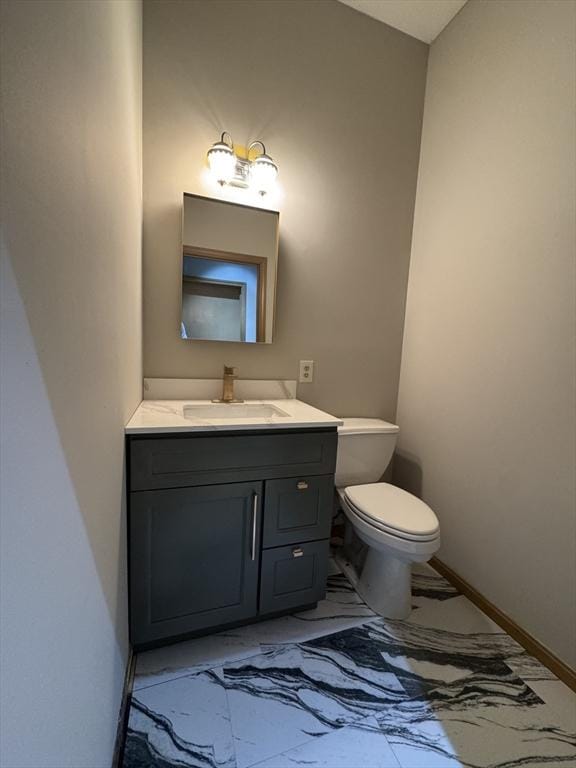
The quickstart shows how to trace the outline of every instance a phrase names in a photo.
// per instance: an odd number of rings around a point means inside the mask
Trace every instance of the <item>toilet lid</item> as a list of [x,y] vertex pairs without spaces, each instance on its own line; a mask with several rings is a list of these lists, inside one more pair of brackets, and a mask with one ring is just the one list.
[[428,538],[438,533],[439,529],[439,522],[433,510],[421,500],[409,493],[387,483],[374,483],[364,485],[352,486],[345,488],[345,495],[351,505],[368,518],[392,532],[396,531],[401,535],[413,537],[424,537]]

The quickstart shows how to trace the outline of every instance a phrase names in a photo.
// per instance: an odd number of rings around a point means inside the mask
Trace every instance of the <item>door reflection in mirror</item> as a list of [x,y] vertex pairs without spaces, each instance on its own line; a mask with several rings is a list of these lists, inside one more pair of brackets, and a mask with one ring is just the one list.
[[258,324],[263,325],[263,318],[258,317],[259,299],[259,290],[265,289],[265,281],[259,280],[259,265],[255,263],[198,257],[185,253],[183,270],[182,325],[182,338],[253,342],[258,340]]
[[180,333],[181,339],[245,342],[272,342],[277,265],[278,225],[278,213],[266,210],[193,195],[184,194],[183,231],[182,306]]

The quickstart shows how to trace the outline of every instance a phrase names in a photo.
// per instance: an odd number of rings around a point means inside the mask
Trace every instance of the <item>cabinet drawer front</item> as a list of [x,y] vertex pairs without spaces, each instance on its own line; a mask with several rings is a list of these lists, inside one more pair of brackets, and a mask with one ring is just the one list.
[[263,547],[268,548],[306,541],[329,538],[333,508],[334,480],[333,475],[314,477],[298,477],[286,479],[271,480],[266,483],[264,519]]
[[131,490],[139,490],[239,482],[246,480],[333,473],[335,468],[337,443],[337,434],[334,430],[323,432],[295,432],[249,435],[202,435],[179,438],[131,438],[130,446]]
[[262,483],[237,484],[145,492],[131,494],[129,528],[130,550],[130,614],[131,640],[135,646],[170,637],[248,618],[256,614],[258,589],[260,514]]
[[262,552],[260,599],[260,614],[267,614],[302,607],[316,602],[325,596],[329,548],[329,541],[326,540],[266,550]]

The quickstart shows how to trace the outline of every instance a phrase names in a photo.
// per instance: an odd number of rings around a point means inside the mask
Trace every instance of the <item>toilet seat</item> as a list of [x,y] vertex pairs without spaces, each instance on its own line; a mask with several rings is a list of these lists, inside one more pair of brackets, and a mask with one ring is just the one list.
[[419,542],[433,541],[439,538],[439,522],[433,510],[421,500],[409,493],[387,483],[374,483],[365,485],[351,486],[344,489],[345,500],[356,514],[368,525],[389,535],[406,541]]

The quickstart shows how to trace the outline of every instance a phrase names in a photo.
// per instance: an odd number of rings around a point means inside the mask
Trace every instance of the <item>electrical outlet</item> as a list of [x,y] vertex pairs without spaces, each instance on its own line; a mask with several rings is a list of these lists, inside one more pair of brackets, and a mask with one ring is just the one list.
[[299,383],[310,383],[313,381],[314,371],[314,361],[310,360],[301,360],[299,364]]

